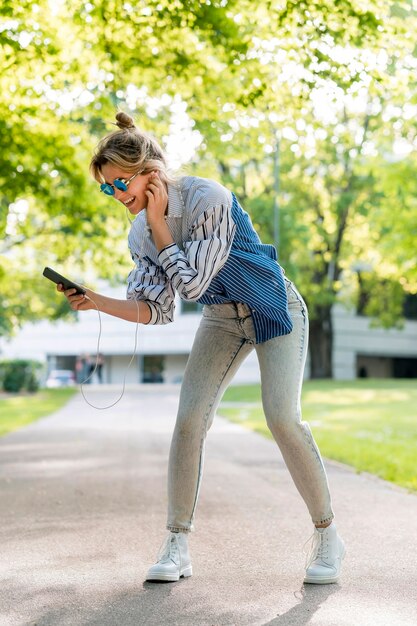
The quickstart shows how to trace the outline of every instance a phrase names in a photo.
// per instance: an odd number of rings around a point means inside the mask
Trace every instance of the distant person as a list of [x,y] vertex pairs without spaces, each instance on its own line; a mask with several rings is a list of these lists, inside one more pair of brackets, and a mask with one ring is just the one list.
[[76,379],[77,383],[81,383],[83,379],[84,361],[84,360],[81,356],[76,358],[75,365],[75,371]]
[[[193,574],[188,545],[188,534],[192,530],[202,475],[205,438],[223,393],[241,364],[252,350],[256,351],[260,366],[263,404],[268,425],[281,451],[295,484],[306,504],[314,525],[311,549],[304,582],[322,584],[338,581],[345,548],[336,528],[325,468],[308,424],[301,419],[300,396],[308,342],[308,317],[306,305],[293,283],[285,275],[278,262],[275,247],[262,243],[235,195],[217,182],[193,176],[173,177],[167,171],[165,154],[157,142],[138,129],[127,114],[120,112],[115,116],[118,129],[102,139],[91,161],[91,171],[103,192],[121,202],[134,217],[128,239],[135,266],[128,278],[127,300],[112,299],[87,289],[86,295],[76,295],[71,289],[64,292],[74,311],[95,309],[136,323],[138,302],[141,324],[164,324],[173,321],[175,291],[183,300],[204,303],[203,316],[184,374],[177,418],[169,458],[167,539],[157,561],[148,571],[147,580],[174,581]],[[275,523],[279,533],[278,518]]]
[[97,368],[96,370],[99,383],[100,384],[104,383],[103,382],[102,373],[104,362],[104,358],[102,354],[100,353],[97,358]]
[[91,384],[92,382],[92,376],[95,368],[95,364],[94,360],[90,355],[86,355],[86,372],[87,378],[86,383]]
[[86,379],[88,378],[90,371],[90,356],[87,354],[82,354],[79,358],[79,369],[80,381],[78,382],[83,383],[85,380],[88,384],[90,381]]

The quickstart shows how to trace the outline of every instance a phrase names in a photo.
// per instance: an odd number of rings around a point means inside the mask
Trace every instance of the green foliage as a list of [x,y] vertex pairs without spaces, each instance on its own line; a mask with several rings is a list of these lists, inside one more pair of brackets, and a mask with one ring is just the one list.
[[34,402],[33,397],[24,393],[7,397],[0,398],[0,437],[23,427],[37,419],[45,417],[62,407],[77,392],[77,388],[59,388],[57,389],[43,389],[39,390],[36,396],[36,402]]
[[[323,456],[351,465],[359,471],[366,471],[411,490],[417,491],[417,478],[415,461],[417,442],[417,427],[414,415],[417,398],[417,391],[414,381],[400,380],[362,380],[353,381],[307,381],[303,387],[303,418],[309,423]],[[260,387],[253,385],[231,387],[226,391],[220,411],[222,415],[270,438],[271,434],[267,427],[262,409]]]
[[1,387],[4,391],[16,393],[23,390],[31,392],[37,391],[39,387],[39,382],[36,373],[42,366],[40,362],[29,360],[16,359],[12,360],[6,360],[0,361],[0,381]]

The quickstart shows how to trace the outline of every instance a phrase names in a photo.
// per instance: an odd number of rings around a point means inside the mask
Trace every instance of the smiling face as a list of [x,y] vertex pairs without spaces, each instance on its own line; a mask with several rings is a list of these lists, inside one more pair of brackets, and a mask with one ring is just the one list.
[[[145,208],[147,207],[148,198],[145,194],[150,176],[150,173],[146,174],[139,174],[132,179],[125,192],[115,188],[114,198],[124,204],[132,215],[136,215]],[[131,178],[133,173],[122,170],[117,166],[110,163],[107,163],[100,168],[105,182],[113,185],[113,181],[117,178],[127,180]]]

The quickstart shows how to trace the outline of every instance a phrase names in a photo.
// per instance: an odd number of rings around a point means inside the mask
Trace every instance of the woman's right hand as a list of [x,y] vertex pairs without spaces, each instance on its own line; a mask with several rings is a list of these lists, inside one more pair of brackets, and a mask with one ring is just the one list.
[[96,307],[88,295],[89,290],[85,290],[88,292],[85,294],[76,294],[76,289],[72,288],[64,291],[63,284],[57,284],[57,291],[64,294],[68,301],[72,310],[79,311],[83,311],[92,309],[96,309]]

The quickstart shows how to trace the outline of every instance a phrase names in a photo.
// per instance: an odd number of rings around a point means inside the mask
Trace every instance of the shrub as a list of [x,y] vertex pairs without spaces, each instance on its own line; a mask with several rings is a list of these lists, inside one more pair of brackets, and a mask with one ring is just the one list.
[[9,392],[18,392],[24,390],[32,392],[36,391],[39,387],[39,382],[35,372],[43,366],[37,361],[18,359],[13,360],[7,360],[0,362],[0,382],[3,390]]

